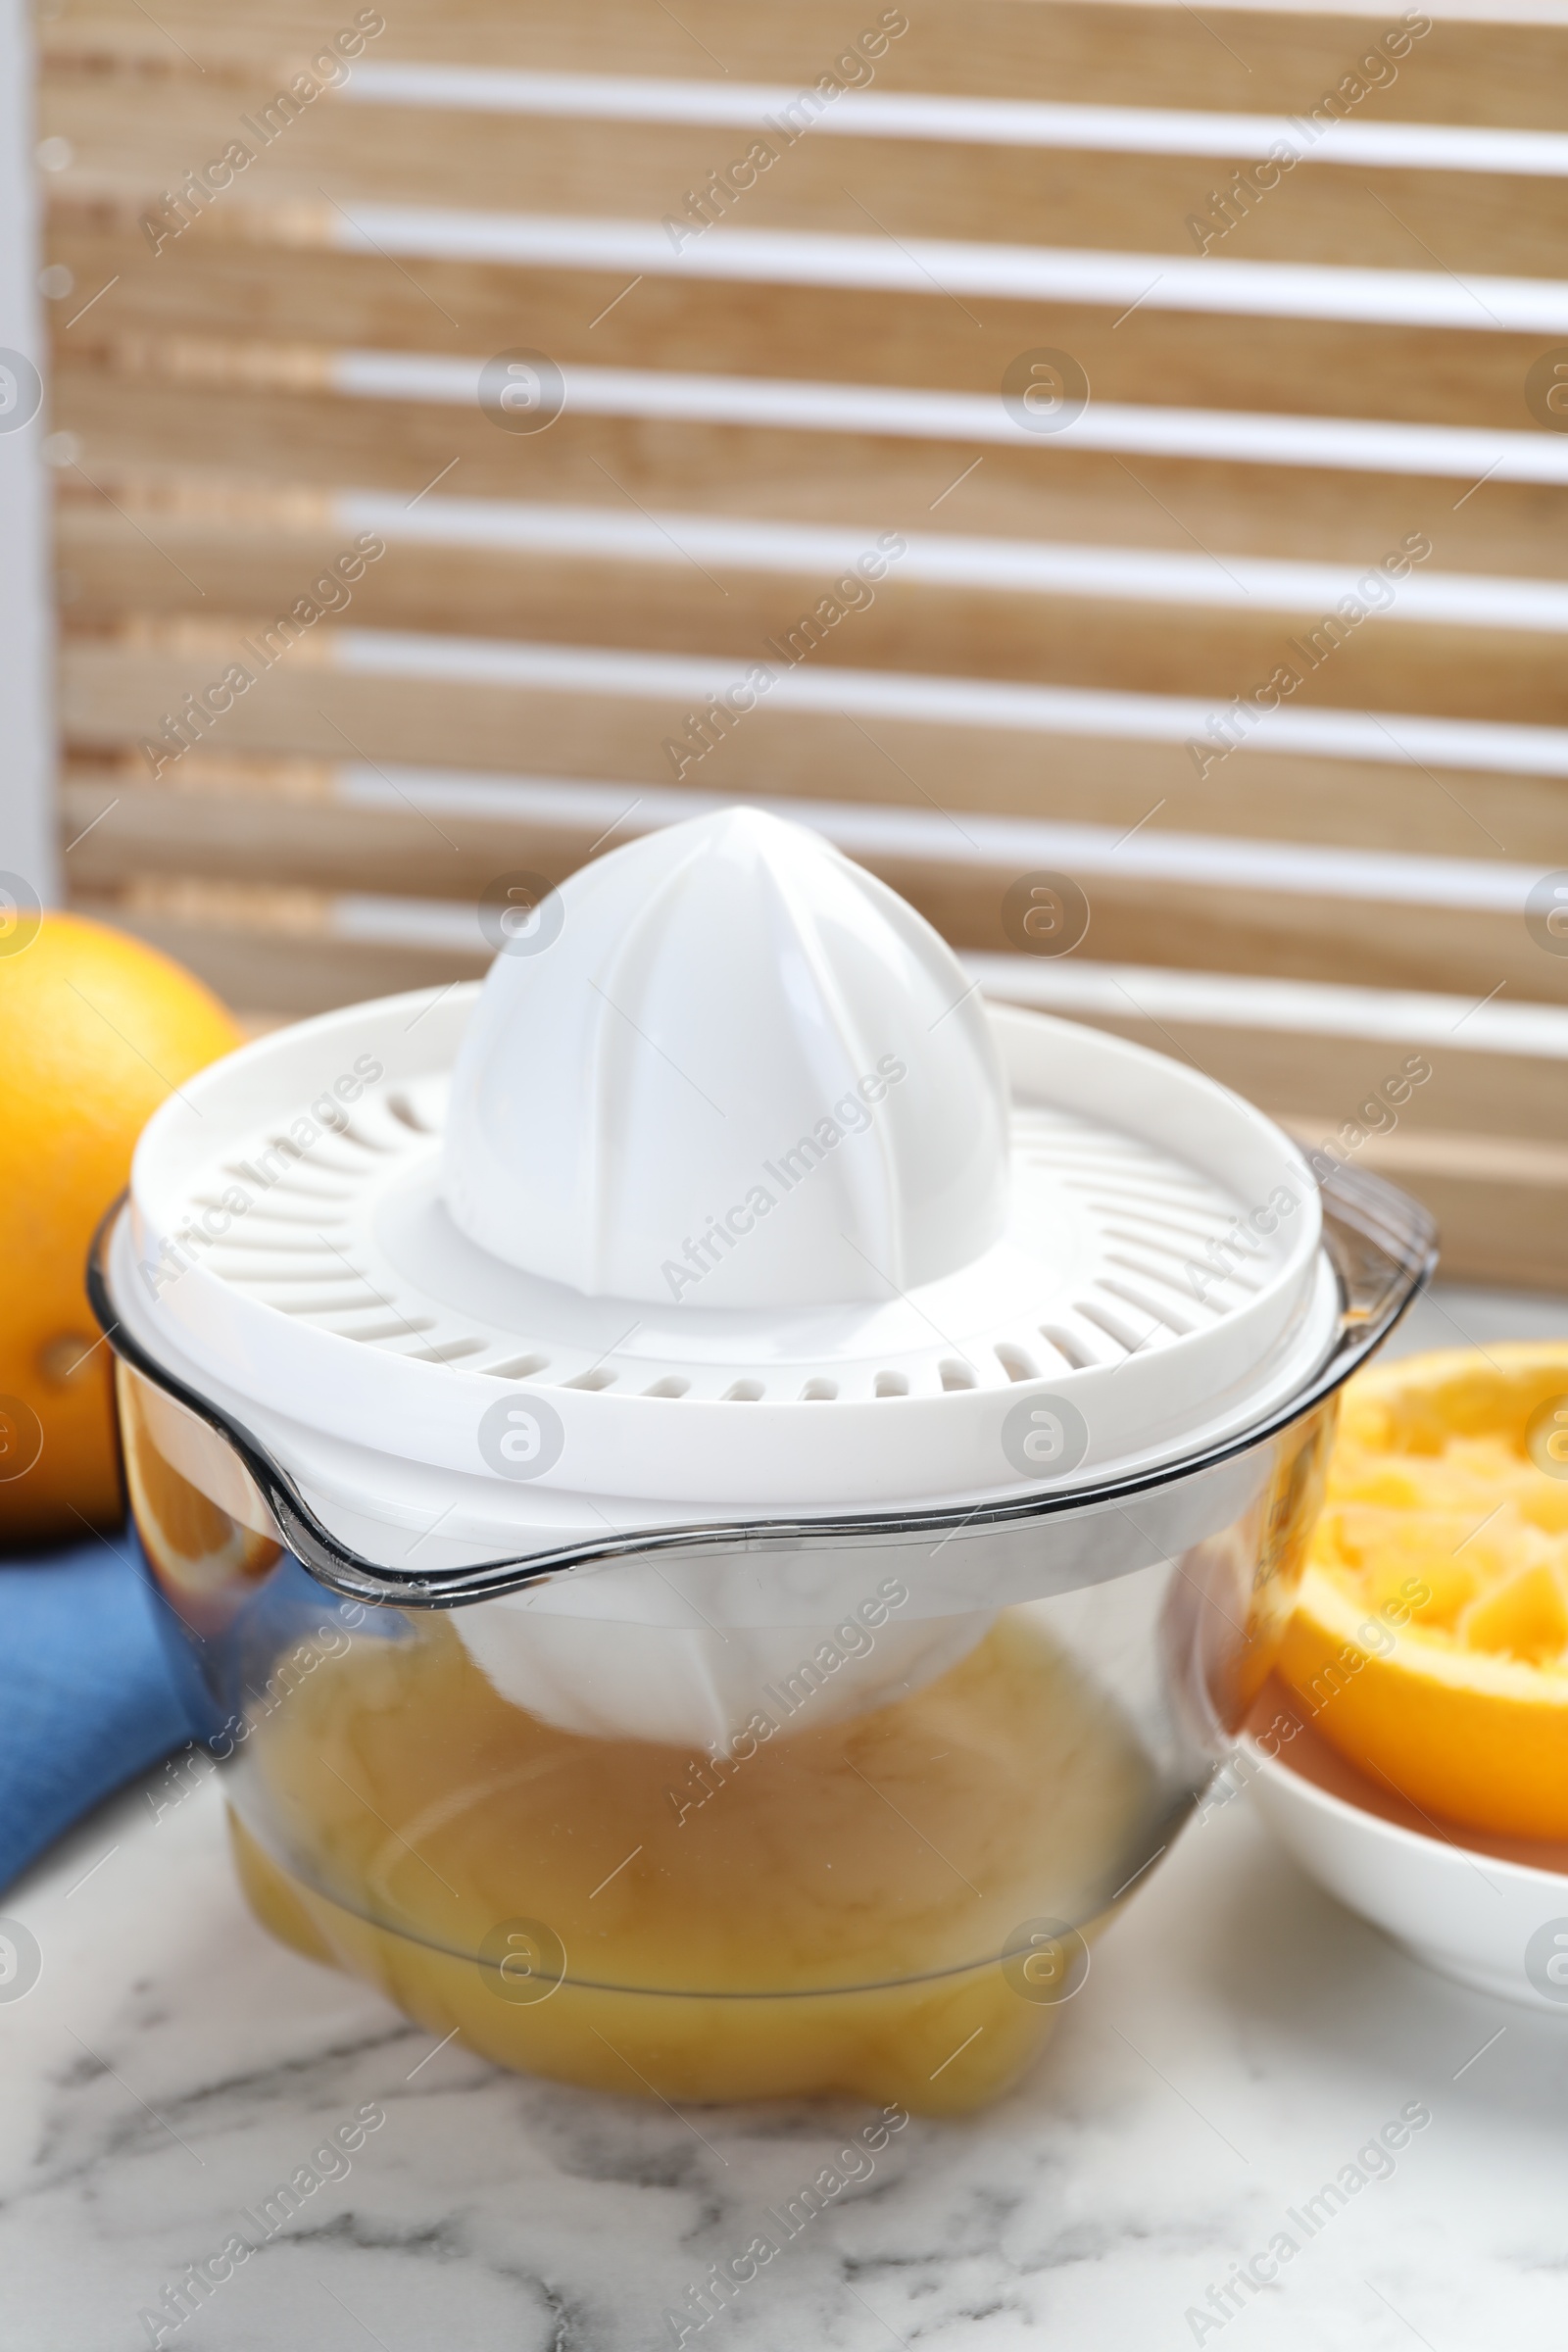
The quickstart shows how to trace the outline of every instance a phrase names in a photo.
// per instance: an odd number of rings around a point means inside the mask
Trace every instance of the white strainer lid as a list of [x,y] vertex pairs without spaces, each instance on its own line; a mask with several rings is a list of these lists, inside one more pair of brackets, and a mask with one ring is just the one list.
[[482,1547],[557,1543],[573,1531],[953,1501],[1179,1459],[1251,1421],[1308,1378],[1332,1343],[1338,1306],[1311,1176],[1274,1124],[1194,1069],[1109,1036],[1037,1014],[986,1007],[938,935],[892,893],[803,827],[732,810],[648,837],[590,865],[518,919],[485,983],[356,1005],[257,1041],[185,1084],[145,1130],[110,1269],[118,1310],[156,1358],[253,1431],[338,1526],[428,1528],[422,1567]]

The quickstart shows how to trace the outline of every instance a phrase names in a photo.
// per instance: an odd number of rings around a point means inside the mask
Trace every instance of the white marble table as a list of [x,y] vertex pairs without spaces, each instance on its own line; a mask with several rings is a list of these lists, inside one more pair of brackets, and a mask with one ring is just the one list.
[[[745,2352],[872,2352],[897,2342],[961,2352],[1153,2352],[1225,2339],[1225,2352],[1560,2351],[1568,2314],[1568,2022],[1467,1992],[1422,1971],[1298,1876],[1242,1796],[1196,1825],[1108,1936],[1038,2072],[1002,2107],[963,2125],[912,2124],[688,2346],[727,2341]],[[208,1786],[154,1823],[144,1791],[127,1791],[0,1900],[37,1937],[43,1972],[27,1997],[0,2004],[0,2343],[7,2352],[120,2352],[154,2340],[143,2314],[363,2108],[385,2117],[330,2179],[164,2343],[219,2352],[639,2352],[676,2342],[666,2316],[869,2120],[858,2109],[673,2111],[508,2078],[408,2027],[380,1998],[271,1944],[245,1913],[229,1873],[216,1789]],[[1259,2294],[1217,2325],[1207,2296],[1410,2103],[1432,2118]],[[1568,1308],[1447,1295],[1422,1309],[1417,1339],[1568,1330]]]

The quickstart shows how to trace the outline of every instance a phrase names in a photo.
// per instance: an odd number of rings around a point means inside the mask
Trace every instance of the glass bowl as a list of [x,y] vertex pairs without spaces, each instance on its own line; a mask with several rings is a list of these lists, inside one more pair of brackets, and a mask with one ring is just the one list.
[[[1342,1172],[1324,1187],[1325,1242],[1341,1287],[1339,1334],[1325,1363],[1266,1423],[1155,1472],[944,1510],[653,1531],[418,1578],[345,1548],[253,1439],[117,1330],[98,1246],[88,1287],[117,1352],[126,1480],[136,1527],[213,1752],[223,1761],[237,1871],[257,1917],[296,1950],[368,1979],[437,2038],[454,2034],[499,2064],[581,2084],[690,2103],[843,2093],[927,2115],[974,2109],[1015,2082],[1089,1972],[1093,1939],[1179,1832],[1271,1671],[1320,1498],[1340,1385],[1384,1337],[1432,1266],[1431,1225],[1392,1187]],[[720,1737],[671,1736],[667,1693],[691,1689],[710,1686]]]

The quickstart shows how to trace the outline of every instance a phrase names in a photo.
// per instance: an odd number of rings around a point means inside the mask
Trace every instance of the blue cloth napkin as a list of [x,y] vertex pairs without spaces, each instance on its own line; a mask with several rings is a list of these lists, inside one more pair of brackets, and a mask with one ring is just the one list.
[[0,1889],[8,1884],[73,1823],[132,1777],[198,1735],[166,1654],[134,1535],[128,1531],[47,1553],[0,1557]]

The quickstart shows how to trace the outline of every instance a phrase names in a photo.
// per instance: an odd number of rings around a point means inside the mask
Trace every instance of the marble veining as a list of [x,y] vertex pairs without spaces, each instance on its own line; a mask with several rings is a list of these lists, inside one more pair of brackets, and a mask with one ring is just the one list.
[[[1272,1847],[1245,1795],[1196,1823],[1107,1938],[1036,2075],[998,2110],[956,2126],[907,2122],[862,2166],[872,2111],[851,2106],[685,2112],[512,2078],[404,2023],[376,1994],[276,1947],[252,1924],[233,1886],[216,1785],[158,1819],[136,1790],[87,1824],[0,1904],[38,1938],[42,1975],[24,1999],[0,2003],[0,2340],[9,2352],[124,2352],[153,2342],[166,2291],[238,2233],[258,2249],[161,2341],[197,2352],[338,2352],[378,2342],[385,2352],[651,2352],[661,2346],[984,2352],[1066,2342],[1077,2352],[1154,2352],[1224,2339],[1224,2352],[1381,2352],[1407,2345],[1558,2352],[1568,2308],[1568,2148],[1562,2135],[1568,2026],[1431,1977],[1331,1903]],[[1255,2299],[1209,2297],[1410,2101],[1431,2110],[1388,2173],[1352,2194]],[[762,2234],[779,2248],[703,2327],[693,2292]],[[824,2165],[860,2175],[789,2236],[779,2216]],[[318,2179],[270,2230],[264,2203],[304,2168]]]

